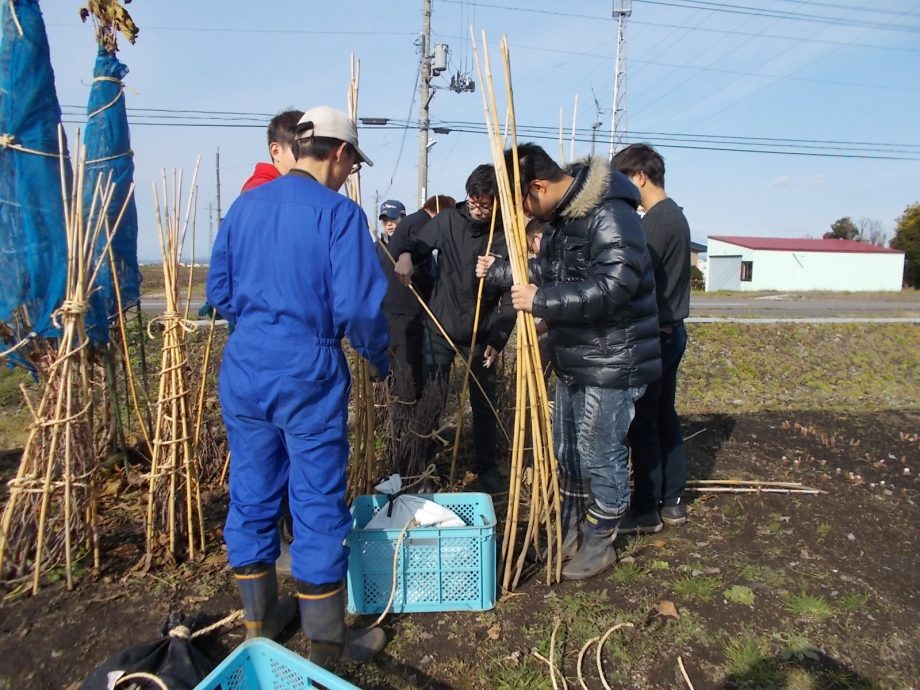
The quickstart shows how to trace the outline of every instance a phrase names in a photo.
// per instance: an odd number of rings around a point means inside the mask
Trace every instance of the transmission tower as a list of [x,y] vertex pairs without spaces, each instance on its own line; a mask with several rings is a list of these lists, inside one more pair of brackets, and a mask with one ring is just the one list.
[[615,153],[625,146],[627,119],[626,102],[626,26],[627,20],[631,13],[632,0],[613,0],[612,16],[617,21],[616,65],[615,69],[612,108],[610,158],[612,159]]

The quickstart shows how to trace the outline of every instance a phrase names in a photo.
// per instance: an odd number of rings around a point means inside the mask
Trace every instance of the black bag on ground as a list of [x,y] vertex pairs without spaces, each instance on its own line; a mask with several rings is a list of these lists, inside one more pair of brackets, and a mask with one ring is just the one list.
[[179,613],[172,612],[165,624],[158,639],[131,647],[114,655],[92,672],[80,686],[78,690],[127,690],[131,688],[154,688],[158,690],[192,690],[204,679],[214,666],[208,658],[194,646],[191,635],[200,620],[196,614],[186,619]]

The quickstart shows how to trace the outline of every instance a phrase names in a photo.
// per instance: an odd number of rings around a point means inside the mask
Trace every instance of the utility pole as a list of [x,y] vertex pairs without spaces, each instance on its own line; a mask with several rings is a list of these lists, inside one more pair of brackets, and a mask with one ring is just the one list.
[[423,25],[421,37],[421,43],[419,99],[420,104],[419,119],[419,151],[418,174],[418,202],[419,206],[423,205],[427,194],[429,135],[429,106],[430,102],[431,58],[430,44],[431,38],[431,0],[423,0]]
[[626,22],[631,13],[631,0],[613,0],[612,16],[617,22],[616,64],[615,69],[611,124],[610,160],[623,147],[626,129]]
[[220,170],[219,147],[216,154],[216,187],[217,219],[218,227],[222,221],[221,204],[220,177]]

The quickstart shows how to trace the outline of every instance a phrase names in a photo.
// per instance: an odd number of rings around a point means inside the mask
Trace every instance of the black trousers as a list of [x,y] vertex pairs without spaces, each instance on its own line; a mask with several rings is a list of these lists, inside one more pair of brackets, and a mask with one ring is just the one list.
[[655,511],[659,504],[670,502],[682,496],[687,482],[687,463],[680,421],[675,408],[678,368],[686,348],[687,336],[683,323],[673,325],[671,333],[661,332],[660,337],[662,365],[662,378],[649,384],[643,396],[636,402],[635,414],[628,437],[632,452],[634,487],[631,504],[634,511],[641,514]]
[[[486,343],[476,343],[470,372],[477,378],[488,397],[485,397],[470,375],[468,390],[471,407],[474,445],[474,471],[478,474],[497,466],[496,457],[497,453],[498,433],[497,420],[491,408],[495,406],[496,394],[496,367],[484,368],[483,359]],[[446,402],[451,369],[456,353],[444,337],[431,326],[428,331],[430,339],[430,354],[427,369],[426,385],[438,385],[442,387],[442,411]],[[469,356],[469,344],[455,343],[466,361]]]
[[389,350],[394,394],[402,401],[411,402],[419,399],[424,381],[423,374],[423,353],[424,327],[421,315],[388,314],[387,318],[390,341]]

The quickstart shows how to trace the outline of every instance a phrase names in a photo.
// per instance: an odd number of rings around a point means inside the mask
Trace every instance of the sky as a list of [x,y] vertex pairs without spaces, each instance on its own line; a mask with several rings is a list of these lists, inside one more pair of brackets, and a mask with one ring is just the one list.
[[[666,191],[685,209],[694,240],[705,243],[709,235],[819,237],[841,216],[879,221],[890,237],[904,208],[920,201],[920,3],[903,0],[767,0],[758,4],[744,0],[635,0],[625,24],[625,142],[649,142],[666,158]],[[221,202],[225,213],[256,162],[268,160],[264,126],[277,111],[326,104],[346,110],[351,55],[360,60],[359,117],[390,118],[391,127],[361,127],[360,146],[376,164],[362,171],[363,206],[374,223],[375,200],[398,199],[411,211],[418,207],[418,41],[422,24],[422,0],[268,0],[264,2],[137,0],[126,6],[141,30],[135,46],[121,38],[119,57],[131,70],[125,79],[136,171],[140,259],[158,259],[151,186],[163,171],[181,170],[188,181],[200,156],[195,256],[205,257],[216,204],[216,153],[220,151]],[[534,140],[559,159],[558,127],[562,108],[565,132],[564,157],[570,161],[573,114],[576,127],[575,158],[591,154],[591,128],[598,121],[596,155],[609,154],[617,27],[610,0],[482,0],[432,0],[432,43],[446,43],[451,51],[448,70],[432,82],[436,88],[430,104],[432,126],[448,126],[452,132],[432,135],[427,192],[463,197],[464,179],[478,163],[491,162],[481,95],[469,38],[470,26],[487,34],[497,88],[503,89],[498,43],[504,33],[510,44],[515,113],[521,141]],[[57,89],[70,134],[84,121],[96,47],[91,24],[81,24],[77,0],[42,1]],[[451,73],[469,72],[478,87],[473,94],[447,90]]]

